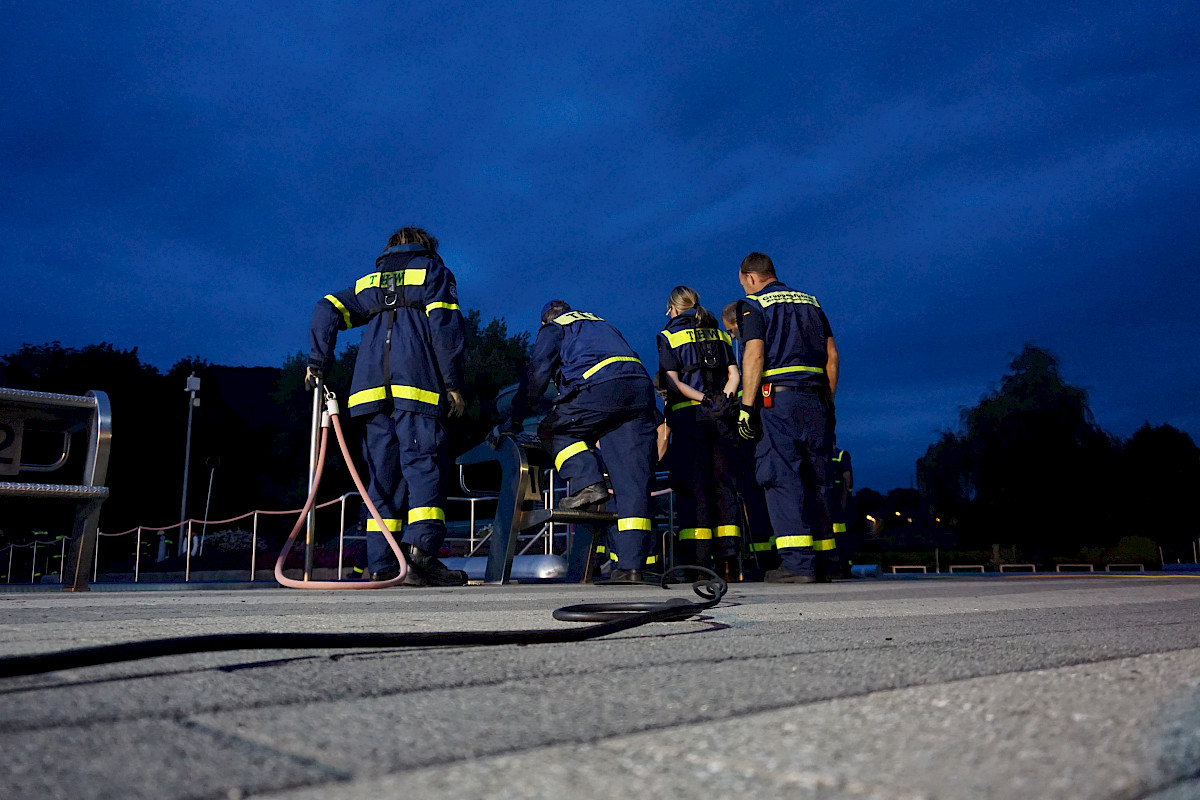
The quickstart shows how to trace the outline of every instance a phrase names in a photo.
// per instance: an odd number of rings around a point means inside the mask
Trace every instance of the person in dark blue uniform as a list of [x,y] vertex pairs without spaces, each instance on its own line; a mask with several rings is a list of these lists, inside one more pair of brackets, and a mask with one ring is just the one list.
[[836,542],[832,533],[834,496],[832,461],[834,441],[834,398],[839,374],[839,356],[827,317],[814,296],[790,289],[777,279],[772,259],[758,252],[749,254],[741,263],[738,279],[748,296],[739,302],[738,321],[743,343],[743,393],[739,416],[739,432],[745,439],[761,438],[756,449],[756,477],[764,489],[781,564],[764,577],[769,582],[808,583],[829,577],[834,569]]
[[853,471],[851,453],[835,446],[833,458],[834,505],[833,510],[833,533],[836,540],[844,577],[851,577],[850,571],[857,546],[857,531],[852,532],[848,530],[848,522],[850,518],[850,501],[853,489]]
[[[500,428],[503,433],[516,430],[553,377],[559,391],[552,408],[539,426],[539,437],[572,494],[560,501],[559,508],[580,509],[597,506],[610,498],[603,472],[607,469],[618,520],[615,531],[610,533],[606,549],[616,562],[610,576],[610,583],[641,583],[645,563],[652,550],[653,516],[651,498],[654,465],[657,459],[655,389],[638,357],[614,326],[594,314],[574,310],[563,300],[553,300],[542,309],[540,328],[514,400],[513,417]],[[591,448],[599,442],[599,454]]]
[[[448,569],[437,557],[445,535],[445,504],[449,467],[445,420],[462,415],[465,405],[460,389],[465,330],[454,276],[437,254],[437,240],[421,228],[405,227],[393,233],[372,271],[347,288],[321,298],[312,317],[306,387],[311,391],[332,361],[338,332],[365,325],[346,406],[351,417],[365,417],[363,452],[369,467],[368,493],[392,533],[403,530],[401,547],[410,565],[406,585],[464,585],[466,573]],[[398,565],[374,518],[367,522],[368,569],[373,580],[388,580],[398,574]]]
[[718,329],[716,318],[699,304],[699,295],[689,286],[677,286],[670,294],[667,307],[668,325],[657,337],[660,371],[664,374],[666,387],[665,410],[675,452],[672,461],[672,484],[677,497],[679,547],[675,562],[713,569],[726,580],[738,580],[741,525],[735,483],[736,443],[721,433],[719,416],[733,403],[740,379],[729,335]]
[[[735,471],[736,487],[744,509],[747,527],[743,532],[754,564],[743,566],[743,580],[761,581],[768,570],[778,567],[778,556],[775,550],[774,535],[763,489],[755,479],[755,442],[739,438],[736,448],[736,466]],[[722,312],[722,322],[735,344],[734,351],[740,366],[740,332],[737,315],[739,300],[726,305]],[[740,387],[737,394],[740,399]]]

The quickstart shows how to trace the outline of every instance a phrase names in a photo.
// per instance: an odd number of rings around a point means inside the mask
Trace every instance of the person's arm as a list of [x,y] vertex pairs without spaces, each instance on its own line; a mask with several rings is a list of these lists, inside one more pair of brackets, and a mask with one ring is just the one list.
[[523,421],[545,390],[559,363],[560,351],[563,337],[562,326],[550,323],[542,326],[536,337],[530,359],[522,373],[517,391],[514,397],[512,419],[516,424]]
[[751,339],[744,342],[742,369],[742,405],[754,405],[760,393],[763,375],[765,346],[763,339]]
[[835,395],[837,387],[839,374],[839,354],[833,337],[829,336],[826,340],[827,356],[826,373],[829,383],[831,396]]
[[736,365],[732,363],[728,366],[727,377],[727,381],[721,392],[725,395],[731,395],[736,393],[741,379],[740,373]]
[[687,398],[698,402],[703,401],[704,397],[703,393],[681,381],[678,372],[674,370],[667,370],[666,374],[678,393]]
[[326,295],[316,303],[310,325],[310,353],[307,364],[310,370],[322,374],[333,361],[338,332],[360,326],[366,323],[370,317],[359,301],[353,286],[333,294]]
[[462,366],[465,349],[465,327],[459,304],[456,283],[453,273],[434,256],[430,266],[431,278],[426,299],[425,312],[428,318],[431,341],[437,360],[437,366],[444,386],[450,397],[450,417],[460,416],[465,408],[465,402],[461,394]]
[[665,421],[660,423],[657,429],[657,448],[658,460],[661,462],[667,451],[669,443],[670,429]]

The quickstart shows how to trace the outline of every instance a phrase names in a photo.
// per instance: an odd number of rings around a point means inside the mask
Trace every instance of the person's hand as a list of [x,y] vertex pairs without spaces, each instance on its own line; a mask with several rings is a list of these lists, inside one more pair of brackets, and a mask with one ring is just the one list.
[[304,382],[305,389],[310,392],[317,388],[318,384],[323,378],[323,370],[311,366],[307,366]]
[[743,439],[749,441],[755,441],[762,435],[761,424],[759,417],[759,410],[755,407],[742,404],[739,410],[737,427],[739,436]]
[[461,393],[457,390],[451,390],[448,394],[450,405],[448,411],[448,416],[452,419],[456,419],[462,416],[466,408],[466,403]]

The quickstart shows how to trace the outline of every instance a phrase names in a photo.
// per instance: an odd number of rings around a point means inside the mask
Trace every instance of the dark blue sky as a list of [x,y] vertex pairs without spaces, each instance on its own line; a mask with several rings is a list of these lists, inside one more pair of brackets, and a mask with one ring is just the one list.
[[1200,440],[1200,73],[1200,11],[1189,3],[922,2],[722,3],[325,3],[289,6],[246,0],[238,3],[7,3],[2,13],[0,268],[4,270],[0,352],[55,340],[74,347],[110,340],[164,369],[188,354],[231,365],[276,365],[305,346],[313,302],[370,270],[389,232],[401,224],[422,224],[440,238],[464,305],[532,331],[542,302],[556,296],[611,319],[651,364],[669,289],[686,282],[715,310],[739,295],[737,264],[752,249],[771,254],[784,281],[821,299],[842,351],[838,441],[855,455],[857,484],[884,490],[909,483],[917,457],[1000,377],[1026,340],[1058,353],[1068,380],[1088,388],[1098,424],[1125,437],[1144,422],[1176,424]]

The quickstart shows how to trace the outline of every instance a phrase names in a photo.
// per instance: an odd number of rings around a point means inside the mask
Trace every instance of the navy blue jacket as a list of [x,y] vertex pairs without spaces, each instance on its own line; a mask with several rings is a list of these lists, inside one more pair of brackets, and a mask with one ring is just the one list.
[[[417,244],[405,244],[388,248],[376,262],[376,271],[359,279],[353,286],[322,298],[315,306],[310,329],[310,366],[325,370],[332,361],[338,331],[365,326],[346,405],[351,416],[360,416],[394,408],[435,416],[441,414],[448,391],[460,389],[464,343],[464,328],[454,276],[436,253],[427,251]],[[394,310],[394,323],[387,324]]]
[[635,353],[616,328],[596,315],[579,311],[567,311],[539,328],[529,363],[524,371],[514,402],[513,418],[518,422],[524,418],[553,376],[558,389],[556,403],[574,395],[582,387],[619,379],[639,379],[649,382],[649,376]]
[[828,358],[827,339],[833,335],[828,321],[815,297],[788,288],[781,281],[774,281],[759,291],[740,300],[738,308],[739,328],[743,342],[761,338],[764,343],[764,382],[800,387],[830,388],[825,370]]
[[[660,371],[677,371],[681,382],[703,393],[722,390],[728,378],[728,367],[735,362],[731,336],[715,327],[697,326],[695,309],[688,309],[668,321],[666,328],[657,337]],[[699,405],[698,401],[690,400],[678,392],[668,378],[665,387],[667,391],[666,408],[668,412]]]

